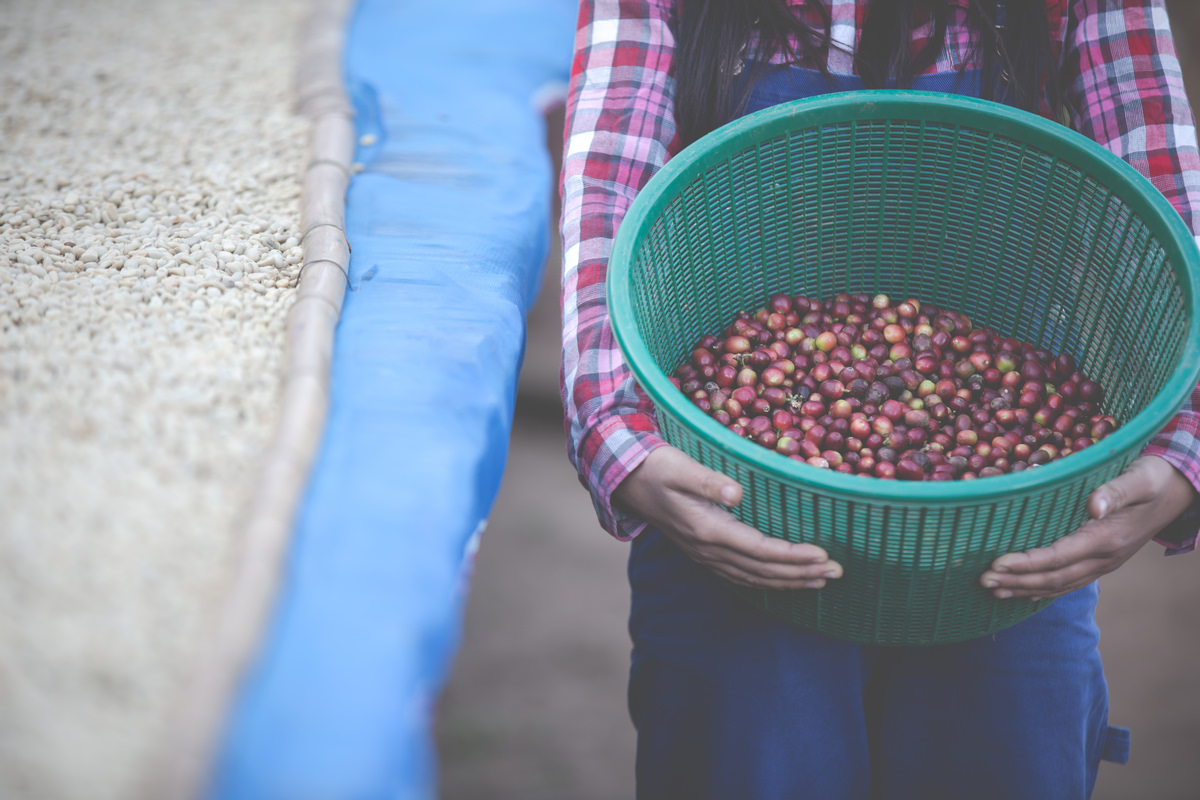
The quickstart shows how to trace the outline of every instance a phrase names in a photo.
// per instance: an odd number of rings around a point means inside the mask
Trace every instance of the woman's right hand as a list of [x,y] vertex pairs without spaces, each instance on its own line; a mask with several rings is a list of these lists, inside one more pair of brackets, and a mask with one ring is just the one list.
[[618,487],[613,496],[614,503],[659,529],[691,558],[733,583],[759,588],[780,589],[822,588],[827,581],[842,576],[842,566],[830,560],[824,550],[814,545],[793,543],[766,535],[736,519],[730,512],[718,506],[733,507],[742,500],[743,488],[727,476],[709,469],[674,447],[664,446],[653,451]]

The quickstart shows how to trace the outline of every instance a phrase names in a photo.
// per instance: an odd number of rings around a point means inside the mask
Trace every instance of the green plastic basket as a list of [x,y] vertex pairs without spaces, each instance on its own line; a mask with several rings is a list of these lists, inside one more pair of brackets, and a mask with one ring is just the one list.
[[[986,101],[932,93],[885,91],[838,94],[776,106],[740,119],[710,134],[672,159],[640,192],[620,227],[610,263],[608,297],[613,330],[636,378],[655,404],[663,436],[695,459],[738,480],[747,491],[735,515],[770,536],[818,544],[845,567],[845,576],[819,591],[743,591],[748,599],[785,620],[836,638],[887,645],[933,644],[977,637],[1016,624],[1046,603],[1024,600],[995,601],[977,582],[995,556],[1046,545],[1083,524],[1087,493],[1118,474],[1177,411],[1200,377],[1197,286],[1200,256],[1182,219],[1154,187],[1120,159],[1063,126]],[[701,335],[721,331],[739,310],[761,307],[778,291],[826,298],[841,292],[885,292],[965,312],[979,325],[1076,357],[1083,371],[1104,385],[1105,407],[1123,426],[1099,444],[1037,469],[967,482],[911,483],[840,474],[791,461],[731,434],[692,405],[667,379]]]

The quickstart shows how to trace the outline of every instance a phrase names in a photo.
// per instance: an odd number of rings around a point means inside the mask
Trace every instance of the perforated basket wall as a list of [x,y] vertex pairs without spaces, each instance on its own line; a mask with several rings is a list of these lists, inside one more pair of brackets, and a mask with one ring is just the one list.
[[[614,331],[636,378],[655,403],[662,432],[673,445],[739,481],[747,489],[736,516],[771,536],[820,544],[845,567],[845,576],[819,591],[746,593],[750,601],[793,623],[837,638],[881,644],[926,644],[972,638],[1012,625],[1038,609],[1032,600],[995,601],[977,582],[996,556],[1048,544],[1084,522],[1086,494],[1121,471],[1178,409],[1200,375],[1196,328],[1198,255],[1187,228],[1165,199],[1129,166],[1062,126],[985,101],[917,92],[855,92],[769,108],[720,129],[675,157],[642,191],[621,226],[610,265],[609,302]],[[1100,444],[1044,467],[970,482],[907,483],[840,474],[799,464],[734,436],[691,405],[666,379],[702,334],[721,332],[739,310],[761,307],[777,291],[826,298],[841,292],[883,292],[965,311],[975,322],[1057,352],[1070,351],[1106,391],[1105,406],[1124,426]]]

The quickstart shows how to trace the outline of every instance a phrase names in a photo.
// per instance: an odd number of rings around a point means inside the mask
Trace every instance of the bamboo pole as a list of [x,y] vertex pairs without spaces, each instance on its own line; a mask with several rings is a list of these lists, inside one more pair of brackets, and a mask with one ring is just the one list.
[[345,94],[341,69],[342,41],[352,0],[312,0],[312,9],[302,29],[297,78],[297,112],[310,119],[310,158],[301,199],[303,261],[296,297],[287,319],[286,353],[280,411],[273,438],[263,458],[256,487],[239,533],[240,552],[221,608],[217,609],[212,636],[196,659],[192,677],[185,684],[160,753],[145,781],[145,800],[193,800],[203,794],[240,681],[256,653],[271,614],[297,510],[322,437],[328,409],[333,338],[348,281],[349,247],[344,230],[345,196],[349,183],[356,138],[353,108]]

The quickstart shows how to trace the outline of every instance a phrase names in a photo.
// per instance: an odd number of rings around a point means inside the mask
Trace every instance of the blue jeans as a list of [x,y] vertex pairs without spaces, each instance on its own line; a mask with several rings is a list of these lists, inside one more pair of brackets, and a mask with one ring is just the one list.
[[868,800],[1070,800],[1090,797],[1100,759],[1125,761],[1129,732],[1107,725],[1108,694],[1098,651],[1094,610],[1098,594],[1095,583],[1065,596],[1012,628],[973,641],[928,647],[888,648],[848,643],[796,628],[745,604],[708,570],[694,563],[658,531],[648,530],[634,540],[630,557],[632,662],[628,704],[638,735],[636,776],[639,798],[703,800]]

